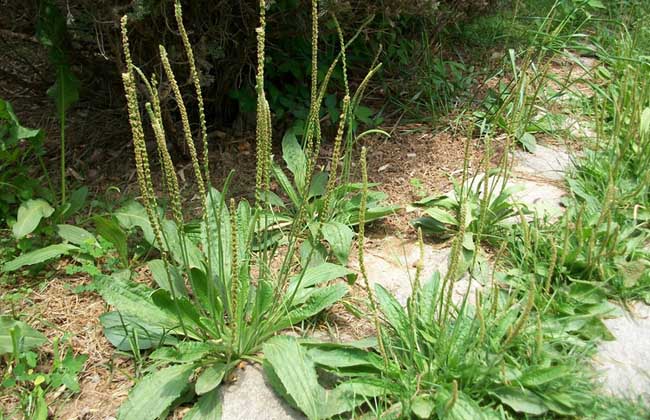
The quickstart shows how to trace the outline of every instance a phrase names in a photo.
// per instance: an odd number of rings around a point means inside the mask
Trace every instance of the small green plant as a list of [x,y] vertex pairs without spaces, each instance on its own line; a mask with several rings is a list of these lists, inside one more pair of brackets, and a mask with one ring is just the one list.
[[[62,339],[55,338],[52,343],[53,353],[51,366],[46,370],[39,364],[39,355],[36,350],[48,341],[45,336],[25,323],[4,315],[0,315],[0,363],[5,364],[0,384],[0,392],[10,392],[20,396],[18,411],[27,419],[44,420],[48,419],[48,406],[45,396],[52,391],[63,389],[74,394],[80,390],[77,378],[87,359],[87,355],[76,355],[66,345],[67,336]],[[0,415],[16,416],[19,412],[3,413],[0,408]]]
[[[95,235],[80,227],[66,224],[60,224],[55,226],[57,236],[61,238],[63,242],[41,247],[21,255],[7,262],[2,266],[2,270],[6,272],[10,272],[18,270],[26,266],[37,266],[48,261],[61,257],[63,255],[72,255],[80,261],[82,265],[106,255],[111,248],[112,243],[102,238],[98,239]],[[123,246],[126,246],[126,238],[124,238]]]
[[[42,188],[40,180],[28,171],[30,159],[36,159],[40,162],[43,172],[49,183],[49,177],[42,160],[43,148],[43,131],[21,126],[10,104],[0,99],[0,172],[0,183],[3,187],[0,196],[0,218],[8,223],[16,243],[16,248],[24,255],[37,251],[43,247],[55,233],[57,224],[68,220],[84,207],[89,190],[85,187],[78,188],[55,208],[50,204],[54,199],[52,189]],[[58,256],[53,254],[48,259]]]
[[647,78],[650,66],[646,58],[639,58],[634,38],[628,34],[621,36],[618,55],[607,55],[603,57],[610,70],[601,71],[601,76],[607,76],[608,89],[598,89],[594,103],[597,132],[597,142],[576,161],[576,165],[566,180],[572,194],[568,209],[560,219],[550,226],[539,220],[530,225],[513,225],[508,250],[514,266],[538,274],[538,281],[551,290],[559,290],[577,281],[585,287],[600,289],[599,295],[602,302],[609,296],[625,299],[638,297],[650,302],[650,254],[647,249],[649,236],[648,219],[650,169],[644,156],[650,151],[650,110]]
[[[352,227],[358,225],[358,212],[360,204],[360,184],[343,179],[336,187],[332,186],[337,182],[339,162],[341,158],[342,129],[341,128],[335,142],[330,172],[316,172],[308,189],[304,179],[308,169],[308,160],[294,133],[290,131],[285,134],[282,144],[283,148],[283,158],[293,177],[293,184],[279,166],[274,164],[272,168],[273,174],[285,195],[290,199],[286,205],[278,196],[270,191],[266,197],[273,210],[268,216],[270,224],[265,228],[271,230],[279,230],[290,223],[298,214],[304,202],[303,216],[306,222],[303,232],[307,239],[303,246],[303,254],[307,255],[313,249],[319,261],[328,260],[328,254],[332,254],[340,264],[346,264],[355,234]],[[381,204],[387,198],[383,192],[373,191],[368,194],[368,222],[378,220],[399,210],[399,206]],[[319,242],[320,236],[329,246],[329,253]],[[345,110],[340,124],[345,124]],[[307,196],[302,196],[306,190]]]
[[39,184],[38,179],[29,172],[29,162],[35,159],[42,163],[41,158],[43,154],[43,134],[42,130],[26,128],[21,125],[10,103],[0,98],[0,184],[1,188],[0,199],[0,222],[10,222],[17,206],[23,202],[43,195],[47,196]]
[[419,178],[412,178],[408,181],[412,188],[413,194],[413,195],[420,199],[422,199],[428,196],[428,193],[426,188],[422,182]]
[[[581,33],[576,33],[589,18],[580,18],[583,14],[586,2],[572,5],[568,11],[561,13],[565,2],[555,1],[530,36],[528,48],[520,55],[513,49],[508,49],[507,65],[494,76],[497,80],[496,87],[490,90],[483,102],[483,109],[473,112],[482,136],[487,133],[494,135],[500,130],[508,136],[508,141],[512,141],[530,152],[534,152],[537,142],[536,133],[558,131],[558,120],[562,117],[549,112],[555,100],[567,92],[579,79],[563,80],[551,72],[553,63],[560,58],[576,62],[576,58],[566,53],[566,49],[572,47],[580,48]],[[559,90],[547,92],[550,80],[555,83]],[[567,33],[567,28],[573,25],[578,20],[577,27]]]
[[424,215],[412,221],[414,227],[422,229],[424,233],[434,235],[444,239],[456,235],[460,230],[460,223],[461,202],[465,204],[464,228],[465,232],[464,246],[473,250],[476,242],[475,236],[479,236],[483,240],[494,242],[502,236],[502,232],[512,218],[518,215],[519,211],[526,212],[526,207],[522,204],[518,203],[514,195],[523,189],[523,186],[511,185],[504,186],[503,178],[499,176],[476,177],[470,182],[465,183],[464,187],[458,182],[454,182],[454,192],[448,194],[426,197],[414,203],[415,206],[423,208]]

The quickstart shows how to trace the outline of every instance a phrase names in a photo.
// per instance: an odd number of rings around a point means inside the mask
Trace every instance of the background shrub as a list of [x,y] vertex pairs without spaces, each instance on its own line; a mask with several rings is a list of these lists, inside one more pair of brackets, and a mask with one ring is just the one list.
[[[40,0],[36,2],[14,2],[0,17],[0,26],[7,29],[0,31],[1,58],[6,62],[23,61],[25,56],[15,45],[33,36],[45,5],[57,6],[67,21],[67,55],[82,84],[82,101],[91,101],[98,108],[123,107],[119,74],[125,68],[119,53],[119,16],[128,13],[132,38],[137,41],[132,47],[135,61],[148,73],[162,71],[156,56],[159,44],[168,45],[171,60],[182,84],[189,81],[178,33],[169,26],[173,19],[173,2],[169,0],[110,0],[99,2],[91,0]],[[347,38],[351,37],[370,16],[374,16],[348,51],[352,83],[361,79],[379,52],[384,68],[381,78],[386,86],[391,86],[386,81],[403,73],[423,49],[430,49],[436,34],[449,25],[456,25],[475,14],[486,10],[494,0],[384,0],[371,2],[352,0],[324,0],[320,2],[322,34],[319,61],[323,69],[333,59],[339,41],[330,14],[336,15]],[[229,1],[188,0],[184,2],[184,14],[192,41],[204,91],[206,110],[211,129],[233,127],[242,130],[250,128],[254,119],[255,32],[258,2],[251,0]],[[267,84],[271,106],[277,119],[290,123],[303,118],[308,109],[310,60],[310,2],[303,0],[276,0],[267,10],[268,22]],[[32,89],[45,91],[52,83],[51,74],[33,75],[20,66],[1,69],[13,81]],[[167,125],[173,134],[177,118],[168,90],[163,84],[161,95]],[[342,95],[330,95],[326,102],[329,113],[336,116]],[[333,77],[333,86],[342,85],[340,72]]]

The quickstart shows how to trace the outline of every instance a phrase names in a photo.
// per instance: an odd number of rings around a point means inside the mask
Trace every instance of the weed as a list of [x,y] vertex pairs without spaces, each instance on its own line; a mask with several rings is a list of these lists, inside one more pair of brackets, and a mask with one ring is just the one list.
[[[52,343],[53,352],[52,363],[48,370],[44,370],[39,364],[39,356],[35,350],[47,342],[47,338],[24,322],[14,320],[4,315],[0,317],[0,354],[4,359],[1,363],[6,363],[7,367],[1,378],[0,391],[14,393],[20,396],[18,409],[25,418],[40,420],[46,420],[48,416],[48,405],[45,396],[55,390],[65,390],[72,393],[79,392],[80,388],[76,377],[83,367],[88,356],[74,354],[67,344],[68,337],[55,338]],[[6,413],[12,416],[18,413]],[[4,414],[0,410],[0,417]]]
[[39,19],[36,30],[39,42],[47,47],[51,64],[56,68],[56,82],[46,93],[55,101],[60,127],[60,204],[63,206],[67,199],[66,192],[66,163],[65,159],[66,151],[65,131],[66,125],[66,112],[71,105],[78,101],[79,95],[80,82],[71,70],[65,51],[67,27],[65,18],[57,6],[50,0],[39,0]]
[[[310,264],[315,252],[308,249],[300,267],[296,267],[296,256],[305,224],[314,223],[312,234],[316,241],[326,229],[328,204],[338,200],[335,161],[329,180],[321,185],[322,206],[318,213],[311,212],[309,189],[317,179],[315,163],[320,151],[321,137],[319,112],[332,70],[345,54],[341,52],[319,86],[314,67],[312,78],[312,100],[301,147],[297,142],[285,142],[286,154],[293,156],[287,162],[294,172],[296,189],[293,213],[282,246],[270,246],[272,213],[269,203],[271,173],[274,167],[270,153],[272,132],[270,111],[264,87],[266,5],[260,2],[260,26],[258,30],[256,204],[228,199],[228,180],[221,193],[211,186],[205,132],[201,131],[202,163],[191,132],[187,111],[164,47],[160,46],[160,56],[183,122],[184,135],[201,199],[200,233],[196,236],[186,231],[176,176],[166,143],[155,77],[147,78],[131,61],[125,16],[122,25],[127,70],[123,76],[132,130],[138,180],[144,205],[132,203],[115,213],[115,218],[124,227],[139,227],[146,241],[158,251],[160,258],[148,263],[157,287],[153,288],[131,280],[131,273],[127,271],[96,278],[99,292],[117,311],[103,315],[101,320],[109,340],[121,350],[135,352],[154,347],[149,359],[155,365],[133,389],[118,413],[118,419],[152,419],[164,414],[183,396],[200,398],[189,415],[205,410],[215,413],[220,408],[214,402],[218,386],[241,361],[260,361],[259,352],[272,336],[323,311],[343,297],[348,291],[347,285],[333,280],[352,274],[347,268],[330,263]],[[151,177],[136,86],[136,76],[144,83],[149,99],[145,106],[162,160],[165,190],[168,196],[170,219],[159,207]],[[176,19],[194,78],[191,47],[185,40],[180,3],[176,2]],[[318,36],[317,2],[313,2],[312,43],[316,44]],[[336,142],[340,144],[349,118],[343,114]],[[201,96],[200,83],[194,84],[197,97]],[[313,47],[314,61],[318,50]]]

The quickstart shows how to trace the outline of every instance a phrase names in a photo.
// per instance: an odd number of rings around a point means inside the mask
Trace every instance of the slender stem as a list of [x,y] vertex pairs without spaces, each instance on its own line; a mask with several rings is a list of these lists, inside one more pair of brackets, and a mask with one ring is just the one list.
[[65,111],[61,111],[60,116],[60,154],[61,152],[60,160],[60,166],[61,188],[61,205],[65,204],[66,198],[66,173],[65,150]]

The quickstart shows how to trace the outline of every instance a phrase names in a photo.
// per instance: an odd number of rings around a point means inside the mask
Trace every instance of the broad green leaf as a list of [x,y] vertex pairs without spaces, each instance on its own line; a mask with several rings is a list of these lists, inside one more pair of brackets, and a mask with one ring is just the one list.
[[303,191],[305,186],[305,181],[307,166],[307,160],[294,132],[290,130],[283,136],[282,144],[283,158],[288,168],[294,176],[294,181],[298,190],[299,191]]
[[48,89],[47,93],[55,102],[60,119],[64,119],[64,114],[71,105],[78,101],[79,97],[79,93],[80,83],[76,76],[71,72],[68,65],[60,64],[57,69],[57,78],[53,86]]
[[321,405],[320,412],[320,418],[327,419],[351,411],[361,404],[365,403],[370,399],[377,397],[386,393],[385,389],[381,386],[369,384],[361,382],[345,382],[330,390],[325,390],[325,399]]
[[208,287],[208,283],[207,276],[205,272],[196,268],[190,269],[190,274],[189,279],[191,287],[192,293],[195,298],[206,311],[210,312],[215,302],[209,299]]
[[451,409],[446,410],[447,405],[452,396],[450,391],[444,388],[440,389],[436,395],[436,410],[439,418],[442,418],[450,420],[486,420],[494,418],[494,411],[489,408],[481,408],[475,401],[465,394],[459,391],[458,397]]
[[122,262],[126,265],[128,258],[127,235],[114,217],[109,218],[100,216],[94,216],[93,220],[96,226],[97,234],[103,237],[104,239],[113,244],[119,255]]
[[158,289],[150,295],[153,302],[158,308],[166,313],[171,318],[178,319],[180,331],[191,337],[198,338],[203,330],[207,330],[196,307],[187,298],[180,296],[172,297],[169,291],[162,289]]
[[289,295],[298,285],[302,289],[320,284],[329,281],[345,277],[353,272],[349,269],[340,265],[329,263],[324,263],[319,265],[307,268],[303,273],[291,278],[291,286],[287,295]]
[[20,239],[31,233],[36,229],[43,218],[47,218],[53,214],[54,210],[47,201],[40,199],[30,199],[19,206],[16,223],[12,227],[13,234],[16,239]]
[[519,141],[522,145],[525,150],[529,152],[534,153],[536,148],[537,143],[535,137],[532,133],[526,132],[519,139]]
[[20,140],[34,140],[39,139],[43,136],[43,131],[39,129],[32,129],[21,126],[19,121],[14,112],[12,105],[7,101],[0,99],[0,120],[4,120],[8,123],[0,125],[0,127],[7,125],[9,126],[7,132],[2,132],[3,136],[0,136],[0,140],[6,145],[4,146],[15,145]]
[[400,335],[405,332],[410,330],[408,319],[404,310],[395,297],[387,290],[379,284],[375,284],[375,289],[376,297],[381,311],[388,322],[395,331]]
[[318,243],[313,243],[314,241],[310,240],[306,240],[301,244],[299,252],[300,252],[301,263],[302,267],[316,267],[326,262],[329,252],[325,245],[319,241]]
[[[366,223],[368,223],[385,217],[394,214],[399,211],[403,207],[396,205],[390,206],[379,206],[369,207],[366,212]],[[350,219],[350,224],[354,225],[358,224],[358,213],[354,213]]]
[[43,390],[39,386],[35,391],[35,405],[33,415],[33,420],[47,420],[48,416],[48,410],[47,403],[45,399]]
[[350,250],[354,236],[355,235],[351,228],[345,224],[333,221],[322,224],[322,231],[323,237],[329,244],[334,255],[341,264],[346,264],[348,260]]
[[147,264],[157,285],[161,288],[171,292],[173,291],[176,295],[187,296],[187,292],[185,286],[183,278],[177,267],[170,265],[165,265],[164,261],[159,259],[149,260]]
[[195,367],[191,364],[181,364],[161,369],[144,377],[131,391],[127,400],[120,408],[117,415],[117,420],[152,420],[156,419],[178,398],[188,389],[190,384],[189,380]]
[[205,253],[210,260],[215,274],[222,279],[228,278],[231,271],[231,252],[232,248],[231,244],[232,240],[229,206],[225,203],[222,193],[212,187],[208,193],[207,225],[204,221],[201,226],[202,241]]
[[424,419],[429,419],[431,416],[435,408],[435,400],[429,395],[421,395],[414,398],[411,407],[412,412],[419,418]]
[[64,220],[68,218],[78,212],[85,205],[89,191],[87,187],[84,186],[79,188],[72,192],[68,198],[68,202],[69,206],[63,213],[61,217]]
[[279,322],[275,327],[279,329],[285,328],[316,315],[340,300],[344,296],[348,293],[348,287],[344,284],[338,283],[331,286],[321,288],[317,288],[310,295],[306,302],[288,313],[283,320]]
[[216,353],[222,349],[213,343],[196,341],[185,341],[181,342],[177,342],[172,346],[161,347],[150,354],[149,358],[155,360],[161,360],[176,363],[186,363],[200,361],[212,353]]
[[179,326],[179,322],[176,317],[161,309],[154,303],[151,297],[153,290],[142,284],[129,281],[123,281],[113,276],[99,276],[96,280],[99,292],[106,302],[113,306],[123,315],[127,315],[137,319],[142,323],[154,325],[169,330],[173,330]]
[[320,171],[314,174],[311,183],[308,195],[309,199],[322,196],[325,194],[325,191],[328,180],[328,173]]
[[278,195],[271,191],[266,191],[261,194],[261,199],[268,204],[275,207],[286,208],[286,205]]
[[424,233],[433,234],[448,234],[449,230],[446,225],[430,217],[422,217],[414,219],[410,223],[416,228],[421,228]]
[[300,198],[298,194],[294,188],[291,182],[286,175],[280,166],[279,166],[274,162],[272,162],[272,172],[282,189],[289,198],[293,205],[297,208],[300,206],[301,202]]
[[253,289],[255,294],[254,296],[255,308],[253,311],[254,315],[264,314],[272,305],[274,301],[275,291],[274,285],[269,281],[265,279],[260,279],[256,288]]
[[86,230],[77,226],[65,224],[58,224],[57,227],[57,232],[60,237],[66,241],[75,245],[81,246],[86,243],[97,243],[96,239],[94,235]]
[[548,408],[542,399],[534,393],[529,390],[511,387],[505,387],[491,393],[499,399],[503,403],[507,405],[517,412],[535,415],[541,415],[548,411]]
[[32,265],[44,262],[51,259],[56,258],[78,248],[77,246],[69,244],[54,244],[22,255],[4,264],[3,271],[9,272],[14,271],[26,265]]
[[183,418],[183,420],[220,420],[222,416],[222,407],[219,398],[219,394],[218,390],[214,390],[201,396],[191,409],[187,412]]
[[[164,249],[168,251],[179,266],[184,266],[187,262],[190,268],[204,268],[203,264],[203,260],[201,252],[193,242],[189,239],[188,235],[184,234],[173,221],[166,219],[162,219],[161,225],[163,240],[165,244]],[[214,242],[213,238],[209,239]]]
[[195,386],[195,391],[197,395],[203,395],[217,388],[221,383],[229,366],[224,363],[214,363],[206,368],[198,377]]
[[590,7],[602,9],[606,9],[606,7],[602,1],[600,0],[588,0],[587,3]]
[[[349,411],[375,397],[385,393],[384,387],[362,382],[345,382],[328,391],[319,384],[314,362],[294,337],[282,336],[276,336],[267,342],[263,348],[267,363],[264,366],[268,376],[275,389],[291,404],[297,407],[305,413],[309,419],[326,419]],[[281,382],[281,390],[277,382]]]
[[141,204],[135,201],[131,201],[115,212],[114,215],[122,227],[128,230],[138,227],[142,230],[144,238],[149,244],[153,244],[155,240],[153,230],[145,209]]
[[308,350],[309,357],[317,364],[331,368],[341,368],[359,366],[370,366],[381,367],[381,358],[375,354],[358,348],[335,348],[329,349],[317,346]]
[[437,207],[432,207],[425,210],[425,212],[428,216],[432,218],[438,222],[444,224],[448,224],[454,226],[458,226],[458,220],[447,211]]
[[25,323],[17,320],[15,320],[8,316],[0,316],[0,355],[14,352],[11,334],[11,330],[13,329],[18,338],[18,351],[21,352],[27,351],[38,347],[47,342],[47,338],[41,333]]
[[436,301],[437,303],[441,280],[439,271],[435,271],[429,280],[425,282],[419,294],[420,301],[419,308],[419,316],[426,320],[434,319],[436,308]]
[[521,378],[521,383],[527,387],[538,386],[551,382],[563,377],[571,374],[571,371],[567,368],[563,366],[552,366],[554,367],[537,368],[526,371]]
[[310,420],[321,418],[320,408],[325,398],[325,390],[319,385],[314,363],[309,357],[294,337],[282,336],[275,336],[263,345],[263,351],[266,359],[272,367],[275,374],[295,403]]
[[519,314],[520,308],[518,305],[514,305],[507,309],[506,313],[502,315],[493,332],[490,336],[491,339],[497,340],[501,340],[509,329],[516,321]]
[[107,312],[99,317],[103,328],[104,334],[109,342],[120,351],[145,350],[157,347],[163,344],[173,344],[177,342],[176,338],[169,334],[170,331],[158,326],[151,325],[144,323],[136,318],[116,312]]

